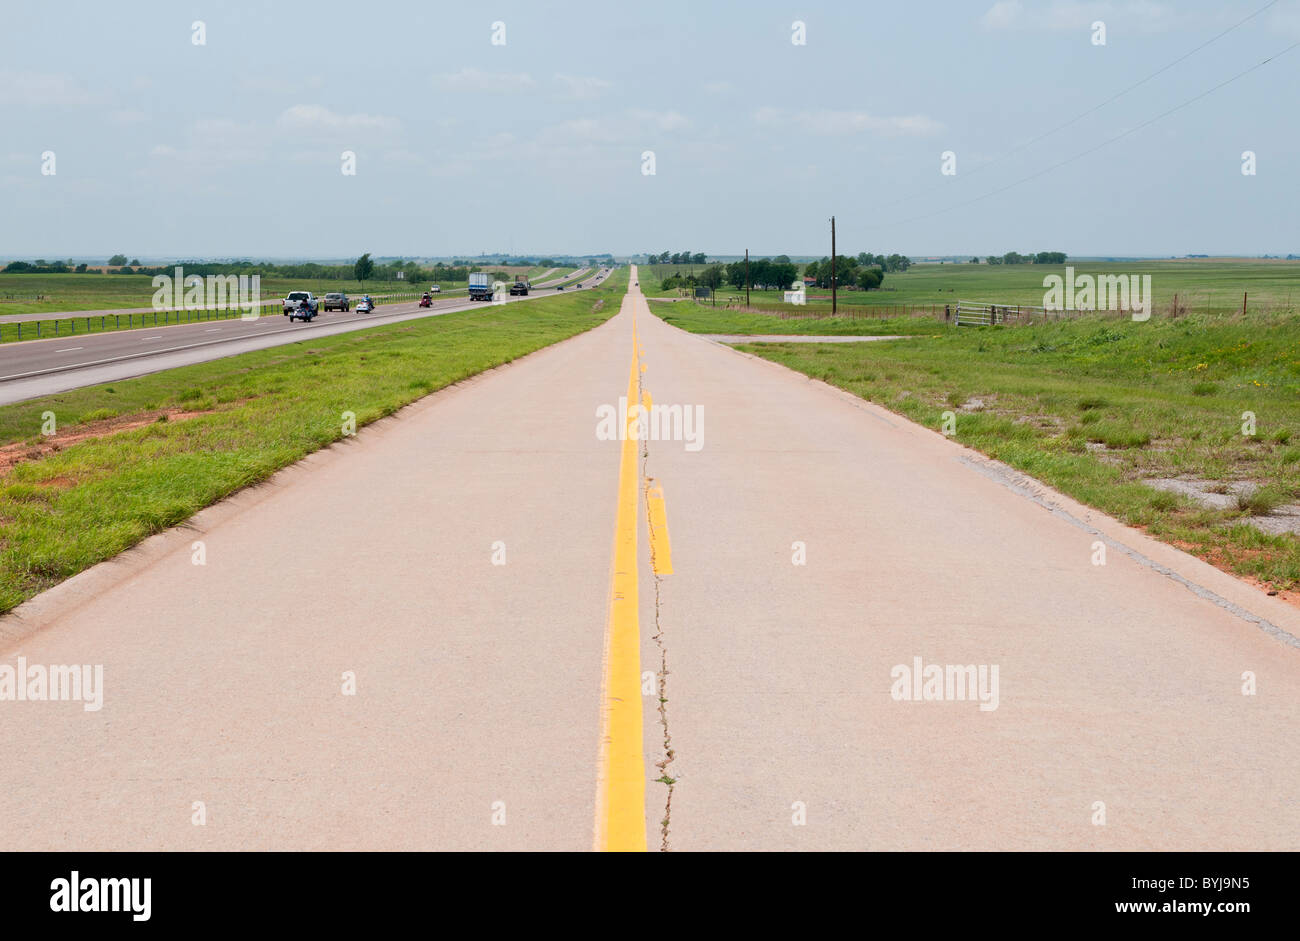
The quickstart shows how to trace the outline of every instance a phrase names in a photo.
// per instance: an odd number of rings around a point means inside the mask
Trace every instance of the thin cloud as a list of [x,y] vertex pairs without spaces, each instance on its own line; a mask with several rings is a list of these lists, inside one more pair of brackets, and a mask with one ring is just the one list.
[[822,109],[804,112],[792,112],[771,108],[763,108],[755,113],[755,122],[765,126],[781,126],[820,136],[840,136],[867,133],[882,137],[921,136],[932,135],[943,128],[940,123],[924,115],[878,116],[862,111]]
[[1119,3],[1102,0],[1087,3],[1080,0],[1055,0],[1051,3],[1028,6],[1020,0],[998,0],[982,15],[981,22],[985,28],[993,30],[1030,30],[1047,31],[1086,30],[1097,20],[1124,25],[1130,31],[1161,31],[1171,28],[1176,18],[1176,11],[1172,5],[1147,0]]
[[92,105],[101,101],[102,96],[91,93],[69,74],[0,70],[0,104],[42,108]]
[[437,76],[433,79],[435,86],[452,91],[492,93],[514,93],[526,91],[537,87],[537,82],[528,73],[491,73],[468,67],[456,73]]
[[319,105],[295,105],[285,110],[276,121],[282,128],[299,131],[342,131],[365,130],[389,130],[397,127],[399,122],[395,118],[361,113],[346,115],[337,113]]
[[553,78],[561,87],[566,97],[581,100],[591,100],[599,97],[614,86],[612,82],[596,77],[587,77],[558,73]]

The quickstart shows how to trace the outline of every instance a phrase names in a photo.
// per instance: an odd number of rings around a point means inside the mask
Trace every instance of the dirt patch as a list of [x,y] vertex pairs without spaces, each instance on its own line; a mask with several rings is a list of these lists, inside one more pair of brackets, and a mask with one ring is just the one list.
[[[1206,508],[1229,510],[1237,508],[1239,497],[1254,489],[1256,485],[1248,481],[1227,481],[1207,480],[1189,477],[1145,479],[1141,481],[1154,488],[1185,495]],[[1286,504],[1277,507],[1268,513],[1248,516],[1238,520],[1229,521],[1229,525],[1241,522],[1273,535],[1288,533],[1300,536],[1300,505]]]
[[1244,490],[1245,485],[1213,480],[1205,480],[1187,477],[1165,478],[1144,479],[1142,482],[1153,488],[1186,496],[1206,507],[1217,509],[1228,509],[1236,507],[1236,495]]
[[34,482],[36,487],[55,489],[67,489],[75,485],[76,481],[71,478],[63,476],[59,476],[43,480]]
[[[75,443],[109,436],[155,423],[165,416],[168,422],[184,420],[213,412],[215,409],[194,411],[177,408],[169,408],[142,412],[84,423],[76,426],[71,430],[48,436],[35,443],[21,442],[0,446],[0,476],[7,474],[11,469],[19,464],[42,459]],[[63,487],[72,486],[76,481],[59,477],[40,482],[39,486]]]
[[[1251,575],[1235,571],[1228,552],[1219,547],[1188,547],[1183,544],[1175,542],[1178,547],[1190,551],[1194,548],[1201,550],[1194,553],[1210,564],[1248,583],[1269,595],[1294,606],[1300,609],[1300,591],[1290,590],[1279,590],[1268,583]],[[1263,553],[1259,550],[1232,549],[1232,557],[1250,559],[1260,557]]]

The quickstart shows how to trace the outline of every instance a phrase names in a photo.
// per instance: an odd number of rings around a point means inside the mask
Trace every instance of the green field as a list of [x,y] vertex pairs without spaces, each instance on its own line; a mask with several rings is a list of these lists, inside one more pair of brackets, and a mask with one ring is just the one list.
[[[0,452],[9,468],[0,479],[0,611],[6,611],[40,591],[187,518],[199,510],[344,436],[342,413],[353,412],[358,428],[438,389],[598,325],[615,313],[627,282],[625,269],[594,290],[500,306],[490,306],[329,337],[305,336],[300,342],[106,385],[95,386],[0,407]],[[42,413],[56,415],[58,436],[42,436]]]
[[[1180,305],[1194,312],[1220,312],[1241,311],[1244,293],[1249,311],[1295,310],[1300,303],[1300,261],[1188,259],[1105,263],[1067,263],[1079,275],[1150,275],[1156,312],[1167,309],[1177,293]],[[881,289],[868,291],[843,289],[839,294],[839,304],[857,306],[942,306],[959,300],[1039,306],[1044,302],[1043,278],[1051,274],[1064,275],[1065,266],[1045,265],[916,264],[904,273],[887,273]],[[650,296],[677,296],[677,290],[664,291],[659,285],[671,273],[687,274],[692,266],[682,265],[639,266],[642,291]],[[771,305],[783,305],[781,291],[751,291],[751,301]],[[829,293],[827,289],[810,289],[807,307],[814,312],[830,306],[830,300],[815,296]],[[743,290],[727,284],[718,289],[719,299],[744,294]],[[697,275],[702,266],[694,266]]]
[[[0,343],[24,342],[32,340],[62,336],[66,337],[134,329],[151,329],[184,324],[241,318],[249,312],[244,308],[226,307],[219,309],[169,311],[151,311],[146,313],[109,314],[78,316],[10,322],[0,322]],[[412,302],[419,298],[419,293],[382,294],[375,293],[376,309],[381,309],[386,305]],[[261,306],[259,316],[283,316],[283,309],[277,304]],[[353,306],[363,295],[352,295]],[[454,291],[443,291],[439,296],[454,295]]]
[[[1227,570],[1282,590],[1300,587],[1300,541],[1276,509],[1300,504],[1300,314],[1280,313],[1238,317],[1198,315],[1140,323],[1093,318],[1033,326],[952,328],[908,339],[864,344],[748,344],[739,348],[826,381],[939,431],[947,413],[955,420],[955,439]],[[1205,493],[1222,495],[1225,506],[1212,507],[1190,496],[1153,488],[1152,480],[1192,482]],[[709,332],[727,332],[739,325],[726,315]],[[1255,416],[1254,434],[1244,434],[1246,412]],[[699,330],[706,322],[693,312],[692,327]]]
[[756,313],[698,304],[691,299],[672,303],[654,302],[649,306],[652,312],[673,325],[692,333],[752,335],[932,335],[958,329],[943,322],[917,317],[885,319],[855,319],[830,317],[806,318],[785,318],[769,313]]
[[[0,274],[0,315],[129,309],[151,307],[155,292],[150,275],[82,274]],[[323,281],[274,277],[261,280],[261,298],[282,298],[292,290],[308,290],[318,295],[341,291],[354,297],[369,293],[378,298],[389,293],[418,294],[430,286],[425,282],[386,281],[382,282]],[[438,282],[444,294],[466,293],[466,282]],[[577,268],[560,268],[553,277],[571,277]],[[531,269],[540,275],[547,269]]]
[[[0,315],[73,311],[108,310],[150,307],[156,290],[147,275],[88,274],[0,274]],[[403,281],[372,282],[342,281],[315,281],[308,279],[265,278],[261,282],[261,298],[282,298],[292,290],[308,290],[318,295],[341,291],[355,297],[367,293],[378,296],[394,293],[410,294],[413,290],[417,295],[429,286],[427,282],[410,283]],[[442,282],[443,293],[466,290],[466,282]],[[34,295],[42,295],[42,300],[35,300]]]

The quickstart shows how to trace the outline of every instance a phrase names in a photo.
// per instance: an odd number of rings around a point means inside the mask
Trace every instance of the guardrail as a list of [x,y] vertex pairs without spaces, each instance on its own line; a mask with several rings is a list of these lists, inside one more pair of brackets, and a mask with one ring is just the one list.
[[[117,314],[91,315],[0,323],[0,344],[40,339],[112,332],[159,326],[166,326],[243,318],[248,312],[248,307],[228,307],[226,308],[163,310]],[[259,317],[281,313],[282,298],[271,298],[258,301]],[[391,304],[417,300],[423,292],[405,294],[371,295],[374,299]],[[348,298],[355,307],[356,298]],[[121,323],[123,316],[128,320],[126,324]]]

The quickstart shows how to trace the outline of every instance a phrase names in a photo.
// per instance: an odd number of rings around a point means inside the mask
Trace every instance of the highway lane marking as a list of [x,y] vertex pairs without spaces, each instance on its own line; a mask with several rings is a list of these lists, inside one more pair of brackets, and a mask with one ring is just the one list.
[[163,339],[163,336],[153,336],[151,337],[147,337],[141,338],[141,342],[153,340]]
[[[160,356],[164,354],[191,350],[213,345],[252,339],[252,334],[241,334],[231,338],[212,338],[153,351],[123,354],[101,359],[63,365],[0,376],[0,382],[5,382],[28,379],[87,368],[121,364],[137,358]],[[413,317],[414,309],[401,309],[377,316],[373,321],[367,317],[342,319],[329,321],[324,326],[339,326],[367,322],[377,325],[385,322],[385,318],[401,317],[408,320],[476,309],[477,305],[471,302],[462,307],[450,306],[435,313]],[[300,327],[287,327],[268,332],[275,334],[284,334],[301,331]],[[367,328],[358,326],[354,329],[324,334],[328,337]],[[535,297],[512,297],[509,302],[527,302]],[[115,331],[98,335],[111,338],[127,331]],[[52,338],[41,340],[23,341],[30,343],[52,342]],[[225,357],[213,357],[200,362],[210,362]],[[191,324],[178,324],[177,326],[194,326]],[[405,322],[392,319],[391,323]]]
[[83,347],[76,347],[74,348],[67,348],[55,350],[56,354],[57,353],[76,351],[83,349]]
[[[254,339],[251,334],[241,334],[231,338],[214,338],[153,351],[129,353],[98,360],[69,364],[21,373],[0,376],[0,382],[31,378],[79,369],[120,363],[141,357],[158,356],[166,353],[181,352],[210,345]],[[374,321],[364,317],[333,320],[321,325],[330,327],[351,324],[370,323],[376,325],[386,325],[384,317],[404,317],[408,319],[422,319],[426,317],[475,309],[475,305],[469,304],[464,307],[450,307],[438,313],[412,317],[414,310],[399,310],[379,315]],[[274,335],[302,331],[301,326],[290,326],[271,331]],[[108,332],[96,335],[104,337],[115,337],[130,334],[130,330]],[[332,336],[367,328],[358,326],[355,330],[326,334]],[[52,341],[48,339],[23,342],[39,343]],[[511,301],[527,301],[532,298],[515,298]],[[193,324],[183,324],[178,326],[193,326]]]
[[[644,852],[647,848],[645,813],[645,777],[640,657],[638,578],[638,442],[630,435],[624,435],[621,448],[611,590],[603,659],[601,742],[596,808],[595,848],[600,851]],[[638,381],[634,317],[634,348],[628,376],[626,401],[636,402]]]
[[[666,515],[666,506],[662,485],[656,483],[655,478],[645,476],[644,483],[646,492],[651,559],[653,572],[657,575],[672,574],[671,547],[669,539]],[[648,389],[642,388],[641,403],[647,415],[652,414],[653,404],[651,395]],[[640,368],[645,372],[645,363]],[[644,355],[643,347],[639,352]]]
[[646,479],[650,545],[652,568],[656,575],[667,575],[673,573],[671,551],[666,516],[666,508],[662,485],[656,483],[653,477]]

